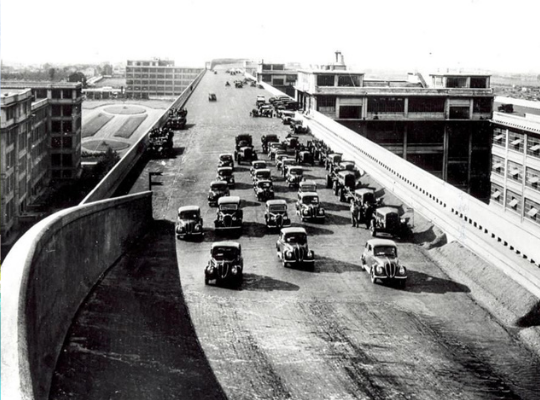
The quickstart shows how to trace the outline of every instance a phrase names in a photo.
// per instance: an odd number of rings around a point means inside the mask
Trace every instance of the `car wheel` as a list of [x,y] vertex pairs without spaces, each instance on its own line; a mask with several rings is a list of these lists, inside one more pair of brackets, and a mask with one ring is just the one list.
[[326,179],[326,186],[327,188],[331,188],[332,186],[332,180],[330,176],[327,176]]
[[207,276],[205,274],[205,285],[209,285],[209,280]]

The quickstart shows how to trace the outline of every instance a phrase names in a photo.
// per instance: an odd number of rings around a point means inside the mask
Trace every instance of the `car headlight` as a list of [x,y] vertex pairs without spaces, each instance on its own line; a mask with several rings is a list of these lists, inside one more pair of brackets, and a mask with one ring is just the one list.
[[324,215],[324,210],[323,209],[319,209],[319,215]]
[[313,259],[314,257],[314,253],[311,249],[309,252],[308,250],[307,257],[309,259]]
[[376,269],[377,274],[384,274],[384,270],[383,266],[379,265],[378,266],[377,264]]
[[236,275],[238,271],[238,270],[237,266],[232,266],[231,271],[232,274]]
[[234,182],[234,177],[231,177],[230,180],[232,182]]
[[399,266],[398,269],[398,274],[403,276],[406,275],[406,268],[403,266]]
[[304,216],[305,215],[309,215],[309,210],[305,209],[303,211]]
[[196,225],[194,229],[195,232],[197,232],[201,231],[201,227],[200,225]]
[[292,258],[292,254],[293,255],[291,251],[286,251],[285,253],[285,257],[289,259]]
[[405,224],[406,223],[406,219],[405,218],[401,218],[400,220],[401,224]]
[[235,217],[234,215],[232,218],[233,221],[236,221],[237,219],[236,215]]

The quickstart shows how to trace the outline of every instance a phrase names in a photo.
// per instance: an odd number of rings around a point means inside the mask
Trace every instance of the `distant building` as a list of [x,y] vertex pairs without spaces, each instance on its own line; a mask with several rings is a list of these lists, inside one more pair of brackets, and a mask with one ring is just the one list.
[[17,227],[20,218],[24,216],[29,206],[42,194],[49,183],[50,172],[49,165],[49,129],[51,122],[51,109],[49,101],[45,99],[32,103],[33,98],[31,89],[6,90],[3,86],[1,95],[0,150],[1,166],[0,170],[1,184],[1,204],[0,233],[4,240],[9,240],[12,233]]
[[202,71],[202,68],[191,68],[175,67],[174,61],[170,60],[152,59],[154,60],[128,60],[126,68],[126,98],[142,99],[178,96],[187,88]]
[[[527,112],[524,116],[495,112],[492,119],[493,127],[491,171],[491,193],[490,206],[500,211],[502,216],[526,229],[540,229],[540,116]],[[534,103],[530,101],[530,108],[534,108]],[[538,110],[537,114],[540,114],[540,106]],[[524,104],[524,99],[519,102]]]
[[296,99],[301,103],[303,110],[315,110],[337,121],[418,166],[478,198],[487,200],[489,196],[489,165],[491,128],[489,120],[492,114],[493,98],[489,75],[457,74],[432,74],[428,84],[420,74],[409,74],[408,79],[403,81],[367,80],[362,72],[349,71],[339,57],[336,64],[324,66],[318,69],[299,70],[296,86]]
[[290,96],[294,97],[295,93],[294,86],[298,76],[298,71],[287,69],[285,64],[267,63],[263,61],[258,66],[256,74],[257,81],[267,83]]
[[51,179],[56,180],[71,180],[79,178],[81,173],[81,134],[82,116],[81,109],[83,99],[81,83],[57,82],[36,82],[2,81],[2,90],[30,88],[35,101],[47,99],[51,109],[51,120],[48,138],[48,145],[50,149],[50,161]]
[[259,64],[255,61],[249,60],[245,60],[243,66],[243,70],[247,73],[253,76],[256,76]]

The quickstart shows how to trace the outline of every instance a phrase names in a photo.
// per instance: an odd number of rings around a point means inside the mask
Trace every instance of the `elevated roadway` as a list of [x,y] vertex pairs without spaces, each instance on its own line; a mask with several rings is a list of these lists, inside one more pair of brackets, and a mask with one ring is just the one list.
[[[207,205],[206,198],[210,181],[215,177],[218,153],[234,151],[234,135],[250,132],[259,151],[260,136],[270,133],[286,134],[287,128],[277,119],[249,117],[256,95],[271,95],[262,89],[225,87],[225,81],[237,79],[223,73],[206,75],[188,102],[188,129],[175,134],[175,158],[149,161],[131,191],[147,190],[149,171],[162,171],[161,186],[154,186],[154,229],[100,281],[80,310],[67,339],[55,375],[51,398],[134,398],[157,399],[190,398],[269,399],[439,399],[443,398],[492,399],[534,399],[539,397],[540,359],[522,344],[517,331],[500,322],[476,302],[471,288],[450,278],[423,247],[404,241],[398,243],[401,261],[410,269],[407,290],[372,283],[360,266],[360,255],[365,242],[370,236],[366,229],[350,227],[348,207],[324,187],[325,169],[319,166],[306,167],[307,178],[315,180],[328,217],[324,224],[301,223],[294,213],[295,190],[287,188],[272,162],[277,197],[287,200],[294,225],[306,227],[316,258],[314,271],[281,267],[275,252],[276,233],[268,232],[264,224],[264,206],[254,196],[247,165],[236,166],[236,188],[231,192],[244,200],[244,231],[237,239],[243,246],[246,279],[239,289],[204,285],[204,271],[212,242],[224,238],[212,229],[216,211]],[[207,233],[201,242],[175,240],[173,230],[177,207],[192,204],[201,205]],[[399,201],[368,175],[362,179],[390,203]],[[208,102],[207,92],[217,93],[217,102]]]

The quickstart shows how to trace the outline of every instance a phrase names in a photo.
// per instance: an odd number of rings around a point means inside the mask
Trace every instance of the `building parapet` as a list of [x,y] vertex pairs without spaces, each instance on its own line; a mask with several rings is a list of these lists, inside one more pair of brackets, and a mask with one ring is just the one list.
[[540,122],[535,120],[529,119],[519,116],[497,112],[494,112],[491,122],[522,130],[528,131],[540,134]]
[[401,96],[405,97],[410,96],[434,96],[465,97],[484,96],[488,97],[493,95],[493,89],[462,89],[450,88],[432,89],[408,87],[404,88],[388,87],[358,87],[354,88],[336,87],[316,87],[316,91],[313,92],[295,85],[295,90],[306,92],[312,95],[358,96],[375,95],[384,95]]

